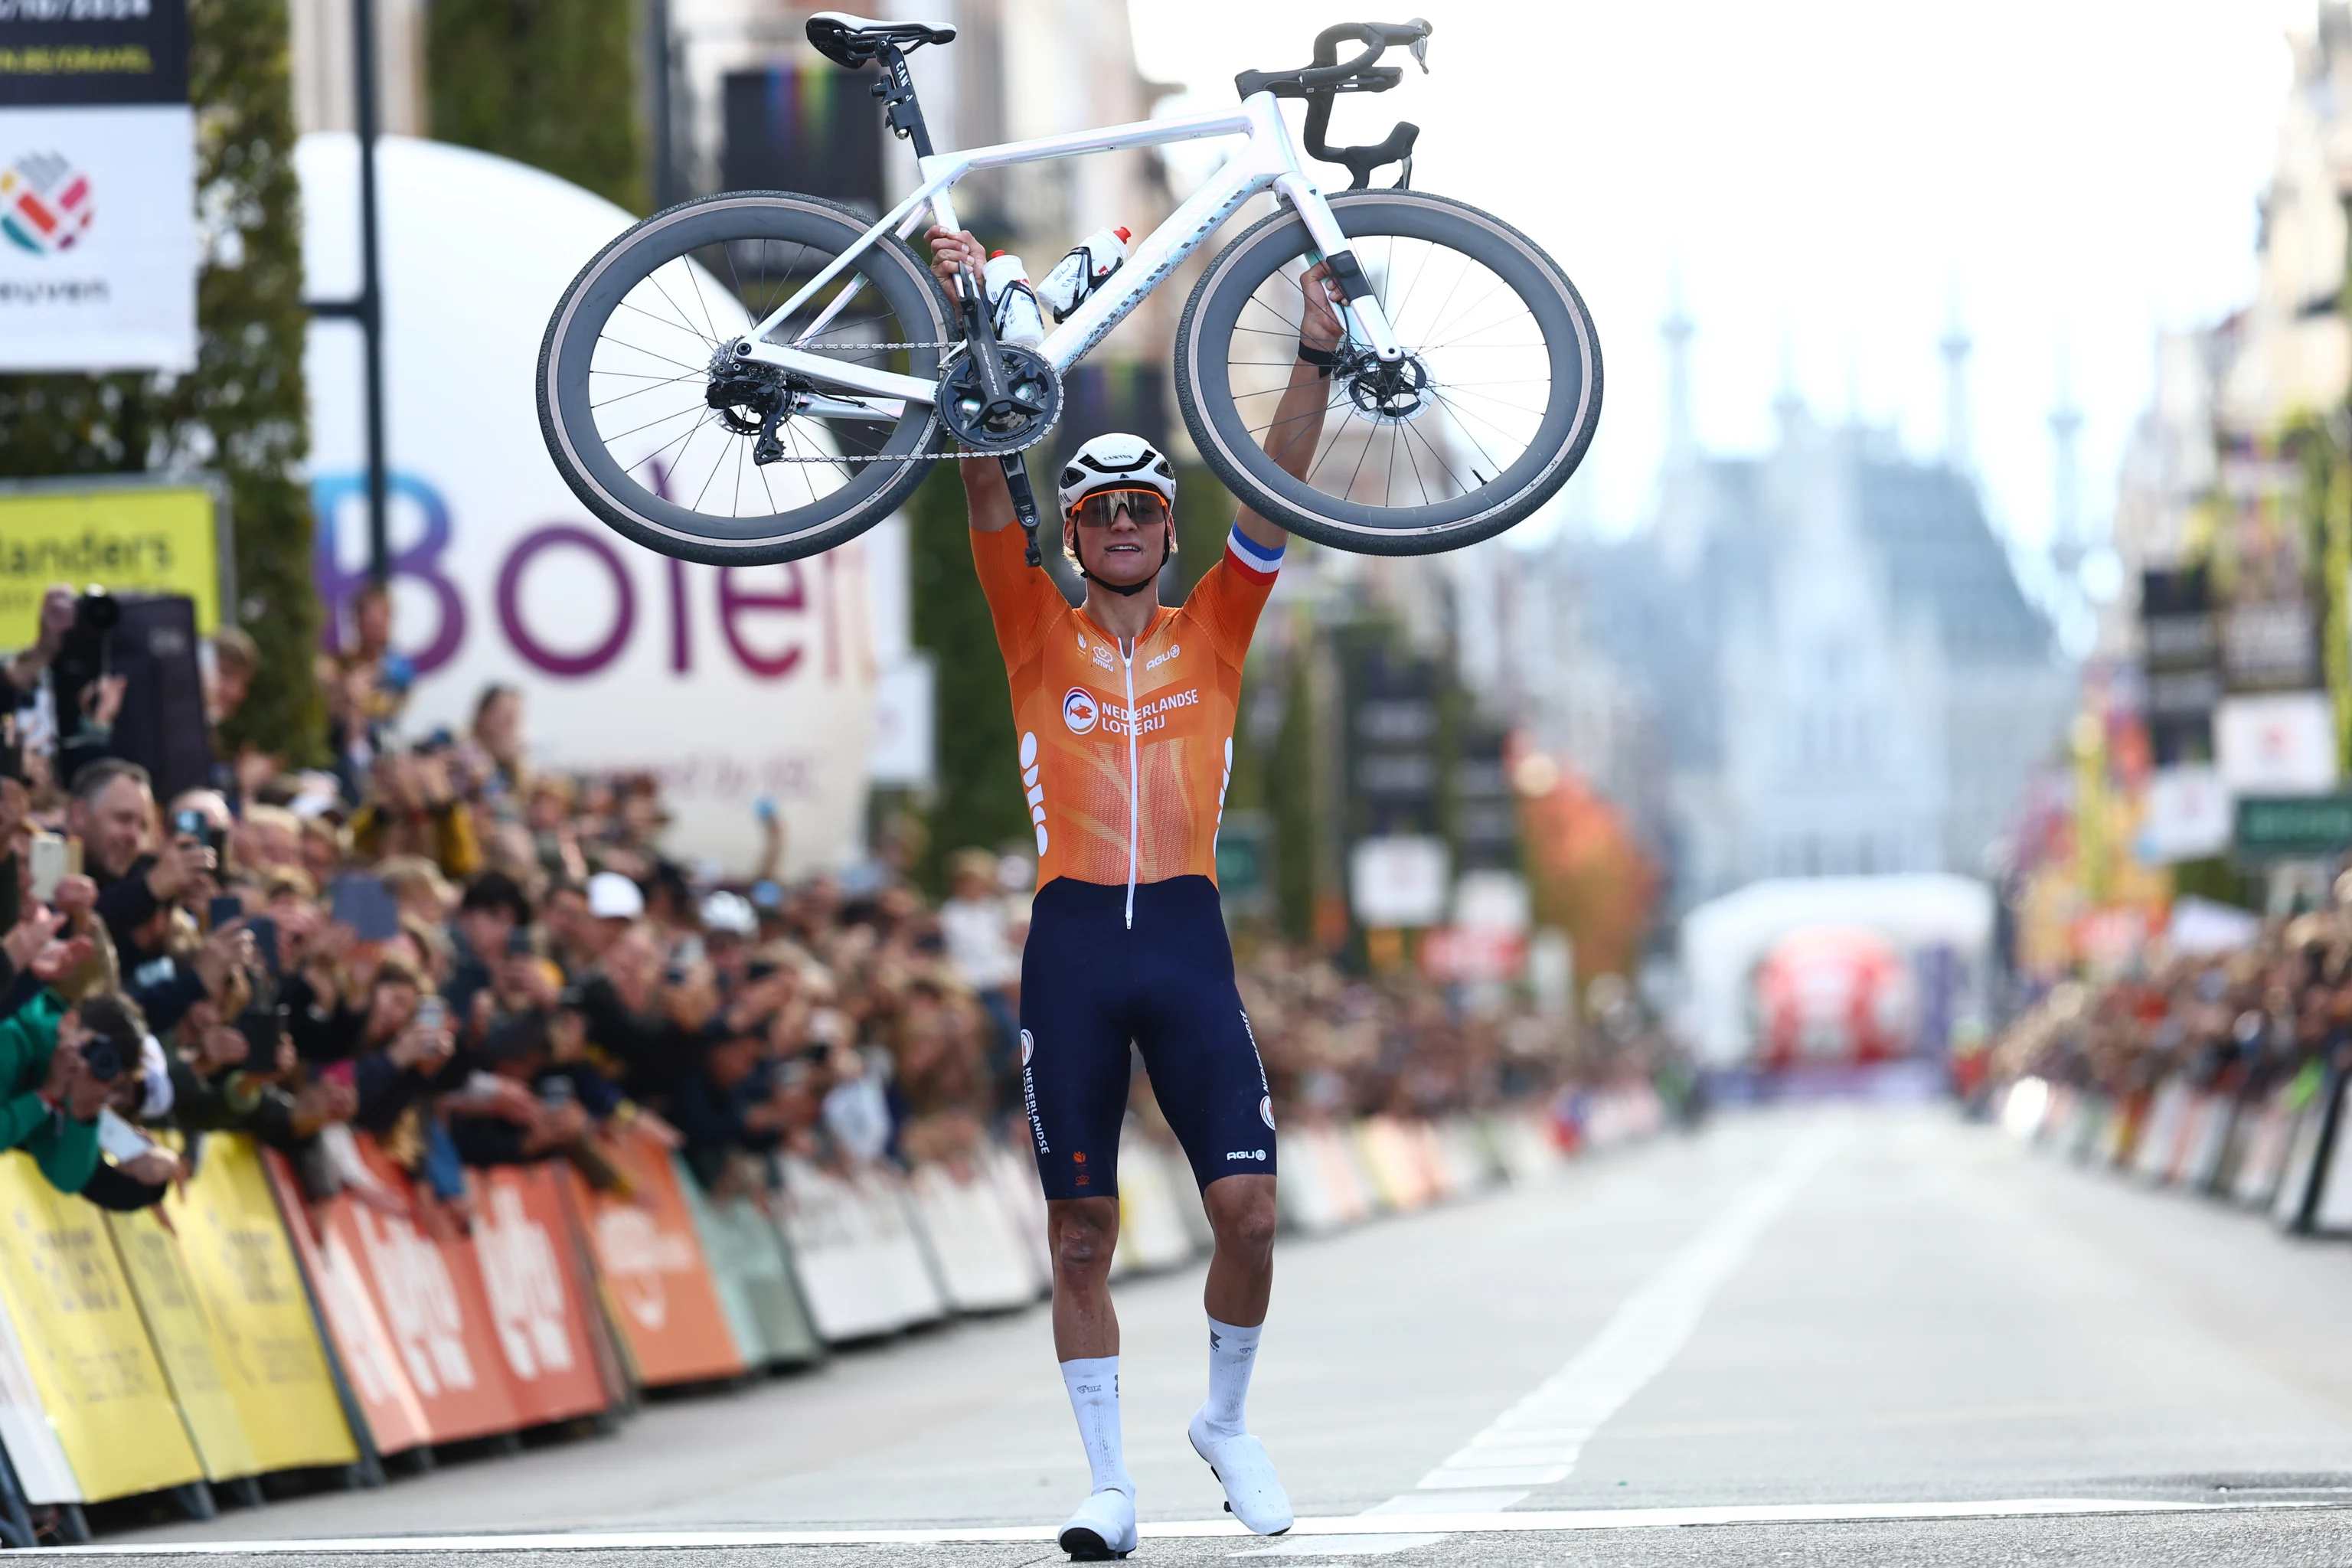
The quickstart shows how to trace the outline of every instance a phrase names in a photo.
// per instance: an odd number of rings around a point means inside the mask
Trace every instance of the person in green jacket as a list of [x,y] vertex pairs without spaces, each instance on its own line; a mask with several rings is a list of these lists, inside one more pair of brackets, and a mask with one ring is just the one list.
[[[0,1024],[0,1149],[22,1148],[32,1156],[48,1182],[62,1193],[80,1194],[100,1163],[97,1117],[110,1100],[136,1084],[145,1028],[135,1005],[117,994],[99,994],[69,1005],[56,991],[45,987]],[[110,1054],[116,1071],[102,1079],[93,1068],[93,1058],[102,1062]]]

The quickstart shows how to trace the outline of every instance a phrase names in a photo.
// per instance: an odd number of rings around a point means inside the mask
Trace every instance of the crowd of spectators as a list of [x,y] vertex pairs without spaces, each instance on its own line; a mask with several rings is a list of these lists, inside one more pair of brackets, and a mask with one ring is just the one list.
[[[160,1199],[201,1140],[152,1140],[149,1130],[240,1131],[290,1154],[312,1192],[383,1200],[354,1131],[409,1173],[429,1224],[466,1224],[468,1167],[561,1157],[598,1185],[627,1185],[605,1139],[639,1136],[677,1151],[713,1190],[762,1190],[782,1151],[819,1162],[962,1160],[991,1137],[1020,1138],[1019,963],[1034,861],[971,848],[949,858],[946,898],[934,906],[886,864],[787,883],[777,814],[765,811],[759,864],[737,878],[665,856],[662,795],[649,775],[581,777],[532,767],[522,697],[499,685],[481,691],[465,731],[407,732],[408,668],[390,648],[388,599],[362,589],[348,651],[320,659],[329,766],[297,770],[255,749],[219,756],[212,783],[161,800],[147,769],[106,752],[106,716],[120,692],[93,692],[66,742],[41,704],[44,677],[75,604],[61,589],[44,605],[43,641],[5,667],[19,745],[0,793],[0,892],[14,889],[0,969],[0,1147],[25,1147],[57,1186],[121,1208]],[[1572,1065],[1565,1027],[1509,1008],[1464,1008],[1438,988],[1402,978],[1373,983],[1268,942],[1244,944],[1243,983],[1279,1115],[1437,1114],[1548,1089]],[[205,700],[215,724],[242,700],[255,654],[233,631],[209,647]],[[1156,1117],[1139,1077],[1137,1110],[1149,1129]]]
[[2301,1076],[2352,1068],[2352,872],[2338,879],[2335,907],[2262,923],[2244,942],[2211,951],[2168,951],[2160,943],[2125,973],[2103,980],[2062,982],[2020,1015],[1993,1043],[1984,1089],[2030,1076],[2127,1101],[2179,1075],[2199,1090],[2257,1100]]

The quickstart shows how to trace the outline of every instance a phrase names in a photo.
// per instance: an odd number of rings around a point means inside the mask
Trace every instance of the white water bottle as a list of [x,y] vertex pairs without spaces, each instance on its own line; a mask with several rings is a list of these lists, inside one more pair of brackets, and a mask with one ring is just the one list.
[[1065,321],[1078,306],[1098,290],[1126,260],[1130,230],[1121,227],[1098,229],[1067,253],[1035,288],[1036,300],[1053,310],[1056,322]]
[[998,342],[1027,348],[1042,342],[1045,329],[1036,297],[1021,257],[999,250],[985,264],[983,278],[986,295],[991,306],[992,329]]

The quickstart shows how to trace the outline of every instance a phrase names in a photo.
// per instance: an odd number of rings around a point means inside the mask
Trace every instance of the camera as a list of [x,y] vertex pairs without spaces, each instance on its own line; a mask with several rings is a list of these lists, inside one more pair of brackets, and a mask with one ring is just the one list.
[[105,1035],[92,1034],[80,1047],[84,1063],[91,1077],[101,1082],[110,1083],[121,1078],[127,1065],[129,1056],[119,1042]]
[[111,635],[121,620],[121,605],[102,585],[91,584],[77,599],[74,622],[64,635],[52,668],[58,686],[78,690],[107,673]]

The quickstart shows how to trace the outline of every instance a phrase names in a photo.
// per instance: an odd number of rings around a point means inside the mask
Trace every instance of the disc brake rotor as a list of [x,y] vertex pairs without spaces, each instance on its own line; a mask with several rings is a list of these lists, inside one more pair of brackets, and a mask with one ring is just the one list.
[[1350,403],[1359,416],[1377,421],[1397,423],[1419,419],[1433,400],[1433,378],[1420,357],[1410,354],[1391,363],[1384,363],[1368,351],[1357,356],[1339,372]]

